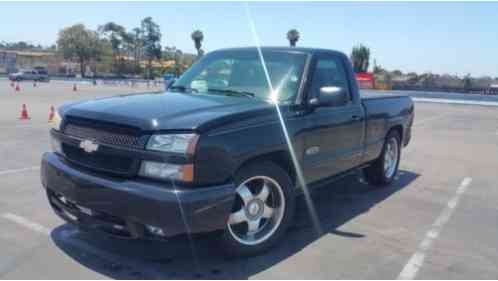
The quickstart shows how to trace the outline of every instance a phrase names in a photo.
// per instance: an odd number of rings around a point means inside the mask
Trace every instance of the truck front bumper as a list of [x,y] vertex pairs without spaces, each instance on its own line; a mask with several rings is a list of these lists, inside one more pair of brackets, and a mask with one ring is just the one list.
[[42,158],[41,169],[41,177],[42,183],[46,190],[50,204],[55,212],[63,219],[80,227],[101,230],[118,236],[132,238],[149,238],[154,239],[168,237],[185,233],[192,233],[209,232],[225,228],[235,197],[235,189],[233,184],[205,187],[180,187],[146,180],[114,178],[105,176],[77,168],[55,153],[45,153]]

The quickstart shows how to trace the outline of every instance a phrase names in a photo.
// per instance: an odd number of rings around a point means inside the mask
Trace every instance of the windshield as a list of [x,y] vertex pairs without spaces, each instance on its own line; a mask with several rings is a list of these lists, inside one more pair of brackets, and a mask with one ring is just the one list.
[[264,99],[269,99],[280,102],[292,100],[297,93],[306,60],[306,54],[274,51],[263,51],[263,55],[273,84],[276,92],[272,95],[265,77],[264,70],[256,49],[252,50],[233,50],[219,51],[208,54],[195,64],[172,86],[171,90],[199,94],[212,94],[236,96],[253,97]]

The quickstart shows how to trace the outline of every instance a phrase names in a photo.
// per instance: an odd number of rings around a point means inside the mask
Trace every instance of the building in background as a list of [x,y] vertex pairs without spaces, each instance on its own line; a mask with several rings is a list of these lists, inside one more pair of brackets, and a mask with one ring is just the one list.
[[16,72],[16,52],[12,51],[0,50],[0,73],[9,73]]
[[42,68],[46,69],[50,74],[57,73],[63,62],[63,60],[57,57],[55,53],[47,52],[24,51],[6,50],[0,50],[0,73],[9,73],[16,72],[22,70],[30,70],[36,68]]

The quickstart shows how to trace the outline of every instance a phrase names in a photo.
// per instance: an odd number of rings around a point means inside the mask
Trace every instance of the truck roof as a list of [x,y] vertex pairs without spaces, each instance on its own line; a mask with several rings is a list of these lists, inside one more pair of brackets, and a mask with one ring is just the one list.
[[[328,53],[333,54],[340,55],[344,56],[345,54],[339,51],[328,49],[317,48],[303,47],[296,47],[276,46],[266,46],[260,48],[264,51],[274,51],[287,52],[291,53],[295,52],[311,54],[322,53]],[[256,51],[258,47],[254,46],[250,46],[246,47],[239,47],[219,49],[212,52],[225,51]]]

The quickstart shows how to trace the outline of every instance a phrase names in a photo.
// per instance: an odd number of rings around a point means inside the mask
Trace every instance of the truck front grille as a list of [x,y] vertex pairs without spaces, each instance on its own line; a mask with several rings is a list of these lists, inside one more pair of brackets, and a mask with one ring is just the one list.
[[65,155],[68,160],[82,166],[89,168],[121,175],[132,175],[136,172],[134,166],[135,161],[131,158],[125,156],[106,154],[99,152],[91,153],[87,153],[81,149],[81,148],[66,144],[62,144],[62,148]]
[[143,149],[145,146],[147,140],[147,136],[136,136],[129,134],[117,133],[98,128],[86,127],[70,123],[64,127],[64,134],[71,136],[77,137],[77,138],[94,140],[99,143],[137,148]]
[[[74,140],[62,143],[62,149],[65,156],[69,161],[84,167],[98,171],[107,172],[118,176],[131,177],[136,175],[140,161],[140,159],[135,159],[127,150],[131,149],[136,150],[140,150],[144,149],[149,136],[142,134],[139,128],[121,124],[116,124],[104,121],[84,118],[73,116],[66,116],[62,130],[63,134]],[[103,150],[99,149],[89,154],[79,147],[80,140],[90,140],[107,147]]]

